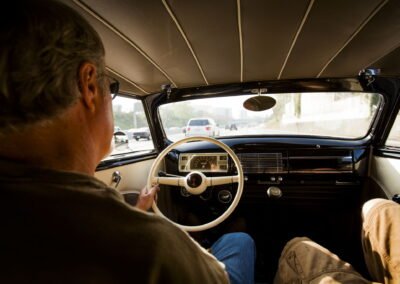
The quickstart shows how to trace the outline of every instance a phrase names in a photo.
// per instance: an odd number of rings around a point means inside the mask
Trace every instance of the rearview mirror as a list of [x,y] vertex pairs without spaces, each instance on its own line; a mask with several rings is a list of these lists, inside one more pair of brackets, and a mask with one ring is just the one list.
[[251,111],[262,111],[270,109],[275,106],[276,102],[276,100],[269,96],[256,95],[248,99],[243,103],[243,107],[248,110]]

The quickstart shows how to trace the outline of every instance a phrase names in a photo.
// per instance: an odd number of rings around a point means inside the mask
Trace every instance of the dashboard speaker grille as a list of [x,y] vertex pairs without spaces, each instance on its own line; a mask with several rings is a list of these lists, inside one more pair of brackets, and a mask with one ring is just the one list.
[[282,153],[239,153],[237,155],[241,163],[244,173],[281,173],[285,171],[284,166],[285,168]]

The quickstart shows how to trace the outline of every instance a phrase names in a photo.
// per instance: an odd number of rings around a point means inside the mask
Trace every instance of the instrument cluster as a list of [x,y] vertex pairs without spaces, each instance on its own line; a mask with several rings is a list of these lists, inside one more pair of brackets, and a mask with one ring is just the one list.
[[228,170],[228,154],[224,153],[187,153],[183,154],[180,154],[179,159],[179,171],[182,172],[200,171],[201,172],[209,172],[226,173]]

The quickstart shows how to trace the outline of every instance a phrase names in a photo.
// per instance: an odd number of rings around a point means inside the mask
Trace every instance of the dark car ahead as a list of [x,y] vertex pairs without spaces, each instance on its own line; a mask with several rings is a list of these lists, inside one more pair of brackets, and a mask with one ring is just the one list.
[[143,128],[135,129],[132,134],[133,138],[137,141],[140,139],[144,139],[149,140],[151,139],[151,135],[149,129],[150,128],[145,127]]

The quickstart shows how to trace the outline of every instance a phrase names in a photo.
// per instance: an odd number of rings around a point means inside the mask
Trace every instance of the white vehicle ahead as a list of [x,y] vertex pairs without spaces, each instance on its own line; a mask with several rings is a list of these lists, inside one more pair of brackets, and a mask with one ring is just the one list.
[[114,133],[114,141],[116,144],[127,143],[129,142],[129,138],[128,138],[127,134],[121,131],[118,131]]
[[188,136],[210,136],[212,137],[219,136],[219,129],[215,122],[212,118],[193,118],[188,121],[188,122],[185,135]]

